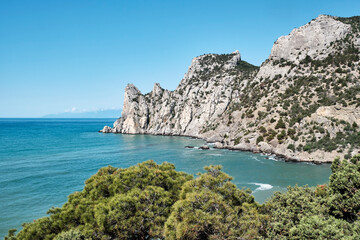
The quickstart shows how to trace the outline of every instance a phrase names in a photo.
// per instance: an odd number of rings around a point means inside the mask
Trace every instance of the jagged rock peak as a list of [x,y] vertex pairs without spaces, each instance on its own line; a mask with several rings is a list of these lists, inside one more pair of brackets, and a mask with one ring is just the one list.
[[228,70],[235,67],[240,60],[241,60],[241,56],[238,50],[237,50],[230,54],[206,54],[193,58],[190,66],[187,73],[185,74],[184,79],[191,79],[192,77],[196,77],[197,74],[202,72],[205,71],[210,72],[217,69],[222,68],[226,70]]
[[236,67],[236,66],[241,59],[241,56],[238,50],[237,50],[232,53],[233,57],[224,64],[224,69],[228,70],[233,68]]
[[272,60],[278,60],[283,59],[297,63],[309,56],[313,59],[320,60],[326,58],[334,50],[329,46],[333,42],[345,38],[352,29],[350,24],[345,24],[334,17],[327,15],[319,15],[318,17],[305,25],[291,31],[289,35],[278,38],[273,47],[269,59]]
[[134,85],[129,83],[129,85],[128,83],[125,89],[125,92],[132,95],[141,94],[140,90]]
[[159,83],[155,83],[152,91],[152,97],[158,96],[162,94],[164,91],[164,90],[160,85]]
[[122,116],[126,117],[132,107],[131,103],[133,103],[141,94],[140,90],[137,88],[132,84],[127,84],[126,88],[125,89],[123,110],[122,111]]

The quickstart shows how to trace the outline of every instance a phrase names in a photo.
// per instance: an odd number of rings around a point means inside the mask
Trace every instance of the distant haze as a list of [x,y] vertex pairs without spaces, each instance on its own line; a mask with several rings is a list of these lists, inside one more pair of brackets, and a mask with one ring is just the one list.
[[107,109],[103,110],[90,111],[78,112],[74,112],[72,111],[54,114],[49,114],[42,117],[47,118],[117,118],[121,116],[121,109]]

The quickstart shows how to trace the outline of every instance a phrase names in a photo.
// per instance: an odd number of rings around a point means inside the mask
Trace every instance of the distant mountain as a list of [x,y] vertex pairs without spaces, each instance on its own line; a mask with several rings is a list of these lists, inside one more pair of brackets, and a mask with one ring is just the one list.
[[118,118],[121,114],[121,109],[104,109],[106,110],[102,110],[83,112],[66,112],[55,114],[51,114],[43,116],[43,118]]

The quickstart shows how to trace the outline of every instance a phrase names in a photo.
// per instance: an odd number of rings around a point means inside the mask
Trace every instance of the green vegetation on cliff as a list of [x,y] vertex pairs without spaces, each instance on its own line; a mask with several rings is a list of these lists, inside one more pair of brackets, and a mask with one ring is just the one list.
[[320,185],[315,188],[294,186],[284,193],[277,192],[269,201],[262,205],[255,202],[249,190],[239,189],[231,182],[232,178],[221,171],[221,166],[205,167],[206,172],[194,179],[192,175],[176,171],[174,165],[167,163],[159,165],[151,160],[126,169],[107,167],[101,169],[87,181],[83,190],[70,195],[67,202],[60,208],[53,208],[48,211],[49,216],[24,224],[22,230],[15,236],[15,230],[10,230],[6,240],[21,239],[54,239],[58,240],[113,239],[360,239],[360,156],[355,156],[350,161],[335,159],[331,167],[333,172],[327,185]]

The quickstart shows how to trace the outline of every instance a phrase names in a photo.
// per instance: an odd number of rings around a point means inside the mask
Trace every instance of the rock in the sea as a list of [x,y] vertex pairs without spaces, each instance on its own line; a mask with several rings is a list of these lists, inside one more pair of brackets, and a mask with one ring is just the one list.
[[208,145],[204,145],[198,148],[204,150],[209,150],[210,149]]
[[215,142],[213,147],[219,149],[223,148],[224,145],[220,142]]
[[111,133],[112,132],[112,128],[108,126],[103,126],[105,127],[101,130],[100,131],[100,132],[107,133]]
[[233,150],[237,150],[248,151],[250,150],[249,145],[250,144],[244,143],[240,143],[232,147]]

